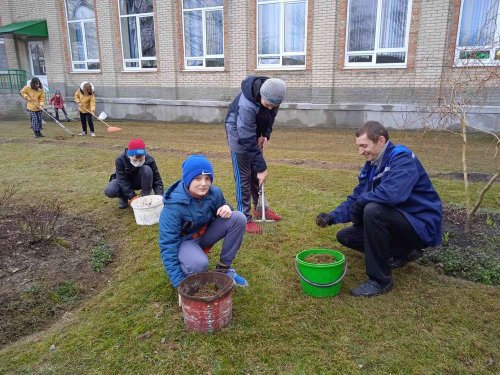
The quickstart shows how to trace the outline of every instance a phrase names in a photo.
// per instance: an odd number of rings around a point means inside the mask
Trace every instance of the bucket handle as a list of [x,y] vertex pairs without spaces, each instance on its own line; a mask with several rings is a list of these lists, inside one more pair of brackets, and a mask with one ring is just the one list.
[[342,281],[342,280],[345,276],[347,273],[348,268],[347,266],[347,262],[345,262],[345,265],[343,273],[339,279],[331,283],[325,284],[321,284],[315,283],[305,278],[300,272],[297,265],[297,259],[295,259],[294,266],[295,264],[295,269],[300,278],[305,282],[313,286],[320,287],[330,287],[335,285]]

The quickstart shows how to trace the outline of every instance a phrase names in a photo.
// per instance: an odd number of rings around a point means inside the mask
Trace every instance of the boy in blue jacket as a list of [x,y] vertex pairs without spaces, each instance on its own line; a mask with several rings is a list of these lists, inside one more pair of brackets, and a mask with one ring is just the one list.
[[395,145],[390,141],[387,129],[377,121],[367,121],[356,133],[356,142],[359,152],[367,161],[359,174],[359,183],[349,197],[330,213],[321,213],[317,215],[316,222],[320,227],[340,223],[352,222],[352,226],[340,230],[337,234],[337,239],[342,245],[365,253],[365,266],[368,281],[351,290],[351,295],[369,297],[389,292],[393,287],[391,268],[398,268],[420,257],[424,248],[441,244],[441,228],[442,208],[441,201],[421,163],[412,151],[401,145]]
[[192,155],[185,160],[182,165],[182,179],[174,183],[164,194],[164,207],[159,220],[159,245],[161,257],[167,274],[173,286],[177,288],[182,280],[190,274],[207,271],[209,265],[208,252],[215,243],[224,238],[219,262],[216,267],[216,271],[223,272],[233,279],[234,283],[238,286],[248,286],[247,282],[242,276],[238,275],[231,265],[241,245],[246,226],[246,219],[244,214],[238,211],[234,211],[228,206],[220,189],[212,184],[214,176],[212,164],[202,155]]
[[[254,205],[254,216],[258,217],[262,216],[261,208],[257,207],[259,195],[259,189],[266,179],[267,175],[267,166],[263,156],[263,150],[271,136],[273,124],[280,105],[284,99],[286,92],[286,84],[282,79],[254,76],[248,76],[241,84],[241,93],[232,101],[225,120],[225,124],[228,143],[231,153],[236,190],[237,209],[246,215],[248,223],[246,231],[250,234],[261,234],[264,229],[253,221],[250,206],[252,200]],[[269,208],[265,208],[265,218],[279,221],[282,217]]]

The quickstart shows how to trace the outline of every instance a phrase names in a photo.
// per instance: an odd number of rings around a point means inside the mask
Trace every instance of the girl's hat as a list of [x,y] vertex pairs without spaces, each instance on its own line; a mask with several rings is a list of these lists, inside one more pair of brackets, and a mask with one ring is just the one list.
[[213,178],[214,176],[212,164],[210,162],[204,155],[192,155],[185,160],[182,165],[182,180],[187,189],[191,183],[193,179],[200,175],[209,175],[211,181],[213,182]]
[[143,156],[141,155],[146,155],[146,149],[145,144],[142,139],[136,138],[138,139],[133,139],[129,142],[127,150],[127,154],[130,158],[130,156],[138,155]]

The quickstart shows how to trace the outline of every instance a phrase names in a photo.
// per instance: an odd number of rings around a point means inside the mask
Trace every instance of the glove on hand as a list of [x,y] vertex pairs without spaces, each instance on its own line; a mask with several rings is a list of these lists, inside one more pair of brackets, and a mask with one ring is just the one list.
[[128,200],[128,202],[129,204],[136,199],[140,198],[136,195],[137,196],[135,196]]
[[316,217],[316,224],[321,227],[323,228],[329,225],[332,225],[333,223],[331,216],[325,213],[319,213]]
[[362,224],[363,220],[363,211],[364,207],[356,201],[350,206],[350,214],[351,222],[358,225]]

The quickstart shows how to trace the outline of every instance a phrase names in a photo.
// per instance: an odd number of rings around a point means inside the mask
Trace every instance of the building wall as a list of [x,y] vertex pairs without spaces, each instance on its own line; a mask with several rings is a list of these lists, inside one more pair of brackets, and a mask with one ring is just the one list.
[[[425,104],[438,98],[443,92],[444,77],[460,74],[459,68],[449,68],[447,61],[454,48],[461,0],[413,0],[407,68],[345,69],[344,64],[347,6],[347,0],[308,0],[306,68],[298,70],[256,70],[256,0],[224,2],[225,71],[196,72],[183,70],[182,8],[179,0],[156,0],[154,10],[157,58],[158,69],[153,72],[130,72],[123,69],[118,7],[117,0],[95,1],[101,70],[97,73],[72,73],[64,0],[49,0],[42,2],[23,0],[4,0],[1,15],[2,24],[37,18],[46,18],[50,37],[43,39],[49,84],[52,89],[60,89],[69,101],[83,80],[94,82],[99,103],[114,117],[136,119],[167,120],[192,119],[197,121],[218,122],[223,121],[227,105],[239,90],[241,80],[248,74],[264,75],[282,78],[287,82],[287,99],[276,121],[289,124],[296,120],[296,125],[355,126],[369,114],[375,116],[374,103],[389,109],[387,119],[394,126],[394,117],[404,118],[404,108],[416,104]],[[9,66],[29,70],[27,39],[6,38],[5,46]],[[492,83],[483,99],[486,105],[498,106],[500,102],[500,84]],[[175,104],[196,101],[196,105]],[[182,116],[185,109],[189,115]]]

